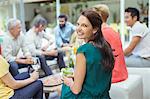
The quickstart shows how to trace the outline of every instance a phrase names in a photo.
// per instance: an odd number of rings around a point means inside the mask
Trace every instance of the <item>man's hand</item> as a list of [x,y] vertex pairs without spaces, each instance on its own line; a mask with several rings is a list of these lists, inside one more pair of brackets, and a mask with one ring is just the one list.
[[58,55],[58,51],[56,50],[52,50],[48,51],[42,51],[42,55],[53,56],[57,56]]
[[34,64],[34,62],[32,58],[29,58],[25,59],[25,64]]
[[62,46],[63,47],[73,47],[73,44],[64,43]]
[[31,59],[32,59],[32,56],[30,55],[29,55],[24,58]]
[[49,46],[48,44],[46,45],[41,49],[44,51],[46,51]]
[[33,64],[35,62],[31,59],[33,58],[28,58],[24,59],[16,58],[16,60],[15,61],[20,64]]
[[61,50],[63,51],[67,51],[71,50],[71,47],[69,46],[65,46],[67,47],[62,47]]
[[49,52],[48,50],[48,55],[54,56],[58,56],[58,51],[56,50],[50,50]]

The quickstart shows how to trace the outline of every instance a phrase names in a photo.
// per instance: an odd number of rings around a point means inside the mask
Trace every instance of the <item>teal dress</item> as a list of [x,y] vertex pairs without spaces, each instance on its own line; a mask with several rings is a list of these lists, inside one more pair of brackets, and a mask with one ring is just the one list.
[[78,48],[77,53],[83,53],[86,59],[86,73],[85,78],[83,83],[81,92],[78,94],[73,94],[69,87],[64,84],[63,84],[62,88],[61,99],[110,99],[109,95],[109,91],[111,83],[112,71],[108,71],[104,70],[104,68],[101,64],[102,54],[101,56],[101,51],[90,43],[86,43]]

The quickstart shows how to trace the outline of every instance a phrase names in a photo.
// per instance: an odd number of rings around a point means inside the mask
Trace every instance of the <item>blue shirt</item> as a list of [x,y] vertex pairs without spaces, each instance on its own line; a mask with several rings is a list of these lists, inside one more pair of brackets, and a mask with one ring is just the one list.
[[55,31],[54,29],[56,42],[57,47],[61,47],[64,43],[62,39],[63,38],[65,40],[70,41],[71,36],[75,30],[75,26],[69,22],[68,21],[65,25],[65,27],[61,28],[60,29],[59,25],[55,27]]

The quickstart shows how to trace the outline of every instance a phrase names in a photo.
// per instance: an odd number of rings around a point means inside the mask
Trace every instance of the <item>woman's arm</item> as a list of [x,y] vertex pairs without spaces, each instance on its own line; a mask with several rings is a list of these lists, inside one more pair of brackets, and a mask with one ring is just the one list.
[[70,80],[72,80],[73,79],[65,78],[64,81],[65,84],[70,86],[71,91],[75,94],[79,94],[80,90],[81,91],[84,80],[86,73],[86,59],[84,55],[85,54],[80,53],[78,55],[77,53],[76,61],[76,65],[74,75],[74,82]]
[[10,73],[8,73],[2,77],[1,78],[2,81],[8,86],[13,89],[18,89],[23,87],[33,82],[38,79],[39,75],[38,77],[38,71],[37,73],[36,71],[32,73],[30,78],[23,80],[15,80]]

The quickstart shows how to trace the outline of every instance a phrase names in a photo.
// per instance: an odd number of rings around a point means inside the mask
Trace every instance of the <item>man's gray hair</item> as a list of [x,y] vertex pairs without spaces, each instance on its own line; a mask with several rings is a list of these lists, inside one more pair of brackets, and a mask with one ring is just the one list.
[[43,26],[47,25],[47,23],[46,19],[40,16],[36,17],[33,21],[33,22],[32,26],[39,27],[37,26],[43,25]]
[[17,24],[21,24],[21,21],[19,19],[15,19],[11,18],[13,19],[9,19],[7,25],[7,29],[9,30],[16,26]]

